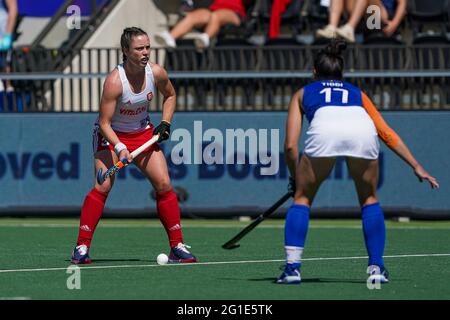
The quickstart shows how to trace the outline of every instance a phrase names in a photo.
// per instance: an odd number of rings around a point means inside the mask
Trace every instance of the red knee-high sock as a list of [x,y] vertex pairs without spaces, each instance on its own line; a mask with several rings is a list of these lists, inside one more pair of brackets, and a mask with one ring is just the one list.
[[173,190],[162,192],[156,192],[157,197],[157,210],[159,218],[165,229],[167,233],[169,240],[171,248],[175,247],[178,243],[182,242],[182,234],[180,222],[180,211],[176,194]]
[[78,236],[77,245],[83,244],[90,248],[91,242],[94,232],[101,217],[103,212],[104,207],[108,194],[108,193],[101,192],[94,188],[88,193],[85,199],[81,212],[80,223],[79,235]]

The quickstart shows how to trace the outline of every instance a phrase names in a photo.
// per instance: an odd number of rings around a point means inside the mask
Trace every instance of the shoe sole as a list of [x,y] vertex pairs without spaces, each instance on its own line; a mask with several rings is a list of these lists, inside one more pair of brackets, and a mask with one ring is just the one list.
[[166,46],[167,46],[167,43],[164,38],[158,35],[155,35],[155,41],[160,44]]
[[354,43],[355,41],[355,39],[354,38],[350,38],[348,37],[344,34],[337,31],[337,35],[338,37],[343,39],[350,43]]
[[297,280],[287,281],[281,280],[283,281],[278,281],[275,283],[280,284],[300,284],[301,282],[301,280]]
[[280,280],[277,280],[276,283],[281,284],[299,284],[301,283],[301,279],[299,279],[299,277],[292,276],[288,276]]
[[194,43],[197,50],[203,50],[207,47],[204,42],[199,39],[194,39]]
[[155,41],[159,44],[165,47],[166,48],[173,49],[177,46],[176,45],[174,46],[170,46],[168,42],[167,42],[165,38],[158,35],[155,35]]
[[317,33],[316,31],[316,36],[319,37],[328,39],[332,39],[337,37],[336,31],[333,35],[330,36],[329,34],[322,33],[318,31]]
[[168,262],[170,264],[187,263],[195,263],[198,261],[194,258],[190,258],[190,259],[179,260],[175,260],[169,259]]
[[83,261],[72,259],[71,262],[73,264],[91,264],[92,262],[92,260],[87,260]]

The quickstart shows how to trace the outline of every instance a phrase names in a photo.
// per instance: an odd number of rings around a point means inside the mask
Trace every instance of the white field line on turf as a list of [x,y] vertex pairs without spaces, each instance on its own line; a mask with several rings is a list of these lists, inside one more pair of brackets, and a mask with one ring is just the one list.
[[[0,224],[0,228],[5,227],[14,227],[37,228],[41,227],[50,228],[77,228],[79,224],[32,224],[22,223],[20,224]],[[197,225],[193,224],[187,225],[182,225],[182,228],[221,228],[225,229],[230,228],[244,228],[247,224],[238,225],[218,224],[201,224]],[[445,230],[450,229],[450,226],[441,227],[425,226],[409,226],[406,224],[401,226],[387,226],[388,229],[413,229],[436,230]],[[161,228],[161,225],[144,225],[124,224],[102,225],[100,221],[100,228],[122,228],[126,227],[133,228]],[[314,229],[361,229],[361,226],[331,225],[310,225],[309,228]],[[258,228],[261,229],[284,229],[284,224],[279,225],[259,225]]]
[[[80,269],[84,270],[91,269],[108,269],[131,268],[163,267],[171,267],[192,266],[192,267],[200,265],[217,265],[238,264],[259,263],[263,263],[284,262],[284,259],[279,259],[275,260],[258,260],[236,261],[201,262],[184,264],[169,264],[162,266],[156,264],[146,265],[125,265],[103,266],[80,266]],[[26,269],[20,269],[0,270],[0,273],[27,272],[56,271],[67,270],[67,267],[59,267],[55,268],[48,268]],[[385,258],[401,258],[424,257],[446,257],[450,256],[450,253],[444,253],[442,254],[416,254],[394,255],[389,255],[383,257]],[[355,256],[351,257],[325,257],[307,258],[301,260],[303,261],[316,261],[339,260],[346,260],[367,259],[367,256]]]

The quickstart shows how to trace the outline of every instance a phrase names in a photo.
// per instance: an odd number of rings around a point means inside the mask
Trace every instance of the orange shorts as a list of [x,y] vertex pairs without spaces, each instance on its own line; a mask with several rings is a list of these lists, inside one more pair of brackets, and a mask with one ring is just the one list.
[[[153,130],[154,128],[152,124],[145,129],[137,132],[131,132],[127,133],[123,132],[115,132],[118,137],[120,141],[126,145],[129,152],[132,152],[149,140],[153,137]],[[100,132],[99,128],[97,125],[94,127],[93,138],[93,150],[94,154],[99,151],[104,150],[110,150],[114,152],[114,147],[104,138]],[[148,152],[159,151],[161,150],[158,144],[156,143],[143,151]]]

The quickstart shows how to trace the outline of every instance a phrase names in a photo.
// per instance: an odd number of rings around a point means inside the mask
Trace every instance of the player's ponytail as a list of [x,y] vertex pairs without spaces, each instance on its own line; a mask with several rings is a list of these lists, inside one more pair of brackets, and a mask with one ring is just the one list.
[[326,54],[331,56],[335,56],[337,57],[341,55],[342,51],[343,51],[346,49],[347,45],[345,41],[337,39],[333,39],[325,48],[324,50]]
[[332,39],[329,44],[316,55],[314,62],[315,75],[317,79],[323,79],[340,80],[343,78],[344,60],[342,56],[342,52],[346,49],[347,45],[345,41],[337,39]]
[[126,60],[126,56],[124,53],[124,49],[129,49],[133,37],[141,35],[148,35],[145,31],[140,28],[136,27],[128,27],[130,28],[125,28],[121,37],[121,42],[120,40],[122,50],[123,58],[123,62],[127,61]]

